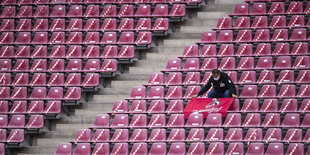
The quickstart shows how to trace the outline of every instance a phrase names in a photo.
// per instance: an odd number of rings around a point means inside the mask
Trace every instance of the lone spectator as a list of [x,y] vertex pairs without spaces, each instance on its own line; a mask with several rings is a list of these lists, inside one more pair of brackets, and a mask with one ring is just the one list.
[[218,70],[219,69],[216,69],[212,70],[212,75],[205,86],[204,85],[200,91],[197,95],[193,95],[192,98],[196,98],[202,95],[206,92],[213,86],[214,89],[209,92],[208,94],[208,98],[229,98],[234,97],[232,98],[237,98],[235,85],[234,84],[228,75],[228,74],[225,73]]

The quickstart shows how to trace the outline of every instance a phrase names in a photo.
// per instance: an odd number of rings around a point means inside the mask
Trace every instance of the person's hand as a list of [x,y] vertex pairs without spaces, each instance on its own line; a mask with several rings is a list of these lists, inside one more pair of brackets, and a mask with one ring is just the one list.
[[198,96],[199,95],[194,95],[190,98],[197,98]]
[[232,95],[233,98],[237,98],[237,95],[233,94]]

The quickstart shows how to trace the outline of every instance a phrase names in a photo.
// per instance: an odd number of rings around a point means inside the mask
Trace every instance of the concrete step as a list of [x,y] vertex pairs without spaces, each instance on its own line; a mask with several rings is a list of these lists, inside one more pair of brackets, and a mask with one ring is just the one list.
[[[116,89],[121,90],[128,92],[127,89],[122,89],[125,88],[131,88],[135,86],[140,85],[146,84],[146,83],[148,79],[148,77],[143,80],[137,80],[135,81],[131,80],[117,81],[113,81],[111,82],[111,86]],[[128,95],[130,93],[129,91]]]
[[215,27],[211,26],[213,27],[204,27],[197,25],[199,26],[182,26],[181,28],[181,32],[184,33],[188,33],[192,32],[194,33],[198,33],[200,34],[199,38],[196,39],[200,39],[203,32],[207,30],[210,30]]
[[204,20],[209,20],[209,19],[213,20],[217,20],[222,17],[226,17],[227,15],[231,13],[232,12],[198,12],[197,17],[199,18],[197,19]]
[[[55,138],[39,138],[37,141],[37,146],[42,146],[46,147],[50,146],[56,148],[57,148],[58,144],[61,143],[66,143],[74,139],[72,138],[62,138],[59,137]],[[54,151],[56,151],[55,149]]]
[[57,148],[57,145],[56,147],[50,146],[32,146],[30,147],[26,147],[20,150],[19,152],[22,152],[17,154],[20,155],[32,155],[36,154],[41,155],[50,155],[55,153]]
[[60,124],[56,124],[56,130],[54,131],[63,131],[61,130],[73,132],[75,133],[78,129],[82,129],[87,128],[92,125],[92,123],[90,124],[64,124],[58,123]]
[[200,40],[194,39],[165,39],[164,42],[164,46],[171,47],[185,47],[186,45],[190,45],[194,44]]
[[[147,54],[147,58],[152,57],[152,58],[155,57],[157,57],[155,58],[162,61],[158,62],[157,62],[158,64],[162,62],[163,61],[164,62],[168,62],[166,61],[172,58],[175,58],[182,55],[184,48],[179,48],[176,50],[175,50],[171,48],[170,47],[171,52],[170,53],[162,54],[159,55],[158,53],[149,53]],[[159,67],[165,67],[166,65],[167,64],[163,63],[165,65],[161,66]],[[174,52],[176,53],[173,53]]]
[[132,73],[140,74],[144,73],[149,74],[156,72],[161,72],[159,71],[165,68],[162,67],[161,69],[157,68],[143,68],[139,67],[141,68],[129,68],[129,72]]
[[105,100],[107,102],[115,103],[114,102],[115,100],[119,100],[130,97],[127,95],[101,95],[97,94],[93,96],[93,100],[90,102],[99,102]]

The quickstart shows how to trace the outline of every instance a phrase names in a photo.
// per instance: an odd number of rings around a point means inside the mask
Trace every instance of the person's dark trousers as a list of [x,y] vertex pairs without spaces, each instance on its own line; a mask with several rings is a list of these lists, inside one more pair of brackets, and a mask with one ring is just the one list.
[[215,90],[211,90],[208,94],[208,98],[232,98],[232,95],[229,89],[228,89],[223,93],[219,92]]

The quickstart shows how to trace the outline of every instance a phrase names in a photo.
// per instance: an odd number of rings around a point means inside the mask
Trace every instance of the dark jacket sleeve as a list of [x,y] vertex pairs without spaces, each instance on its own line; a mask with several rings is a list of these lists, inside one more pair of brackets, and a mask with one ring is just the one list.
[[207,92],[211,87],[211,80],[210,79],[212,78],[210,78],[205,86],[204,85],[200,91],[199,91],[197,95],[200,96]]
[[226,77],[224,81],[226,86],[227,86],[232,94],[236,94],[236,90],[235,86],[233,82],[230,78],[231,77]]

